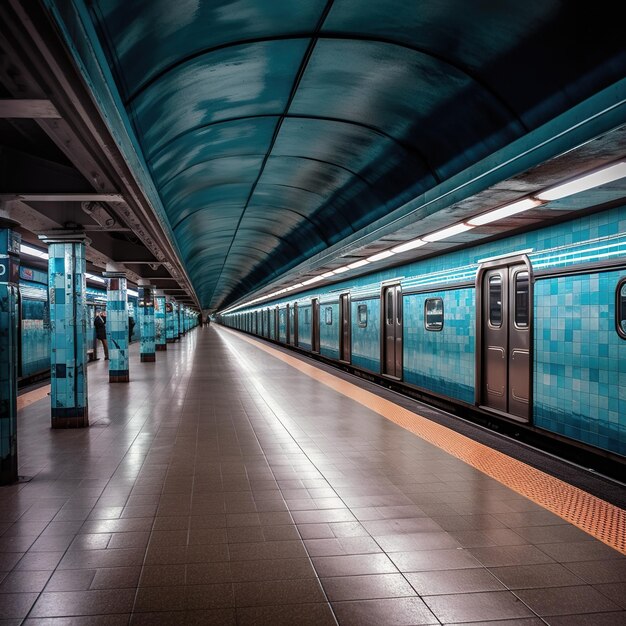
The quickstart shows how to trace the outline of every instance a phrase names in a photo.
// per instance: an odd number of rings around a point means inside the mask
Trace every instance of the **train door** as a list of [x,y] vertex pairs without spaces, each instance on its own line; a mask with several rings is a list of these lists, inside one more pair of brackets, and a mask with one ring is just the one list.
[[292,307],[287,303],[285,311],[285,334],[286,332],[285,341],[286,345],[291,343],[291,316],[292,312],[291,309]]
[[402,378],[402,362],[403,340],[402,331],[403,327],[402,314],[402,290],[400,284],[383,287],[382,298],[382,312],[383,316],[382,325],[382,354],[383,374],[400,379]]
[[298,346],[298,307],[297,303],[294,303],[291,314],[292,327],[291,340],[291,345]]
[[276,341],[280,340],[279,339],[279,308],[277,305],[274,311],[274,334],[273,339]]
[[316,353],[320,353],[320,307],[319,300],[316,298],[312,300],[312,314],[311,337],[311,341],[312,351]]
[[340,295],[339,305],[340,309],[340,360],[350,363],[351,359],[351,336],[350,313],[350,295],[346,293]]
[[526,422],[530,421],[532,323],[531,304],[532,303],[530,262],[518,260],[514,262],[501,262],[498,266],[482,268],[478,275],[480,294],[479,316],[480,360],[478,364],[480,377],[480,393],[479,404],[508,414],[518,420]]

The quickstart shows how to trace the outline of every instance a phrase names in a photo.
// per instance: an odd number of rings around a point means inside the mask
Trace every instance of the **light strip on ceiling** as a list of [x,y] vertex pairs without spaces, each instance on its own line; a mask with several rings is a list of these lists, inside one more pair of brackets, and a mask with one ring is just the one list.
[[427,242],[422,239],[418,238],[404,243],[397,246],[391,249],[393,253],[397,254],[411,250],[412,250],[427,244]]
[[367,258],[368,263],[369,262],[376,262],[390,257],[394,255],[394,253],[390,250],[386,250],[381,252]]
[[357,269],[366,265],[369,264],[369,260],[364,259],[357,261],[350,264],[347,267],[351,269]]
[[100,283],[104,284],[105,283],[105,279],[99,276],[88,273],[85,273],[85,277],[90,280]]
[[427,242],[433,242],[441,240],[467,231],[473,228],[473,226],[464,223],[460,223],[452,226],[430,234],[423,237],[423,240]]
[[590,174],[579,177],[569,182],[548,189],[534,196],[542,201],[551,201],[559,199],[626,177],[626,162],[620,162],[610,166],[596,171]]
[[343,266],[333,270],[333,274],[340,274],[349,271],[349,266]]
[[49,257],[48,253],[44,251],[30,246],[26,244],[20,244],[20,253],[23,254],[36,257],[42,259],[48,259]]
[[520,213],[531,209],[541,204],[541,201],[530,198],[526,198],[499,208],[477,216],[468,220],[466,223],[472,226],[480,226]]

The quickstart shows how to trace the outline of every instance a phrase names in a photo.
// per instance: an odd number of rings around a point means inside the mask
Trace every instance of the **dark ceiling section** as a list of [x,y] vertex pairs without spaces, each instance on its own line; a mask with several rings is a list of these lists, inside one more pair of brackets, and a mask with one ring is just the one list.
[[451,1],[287,0],[143,1],[102,0],[92,3],[92,15],[183,256],[183,261],[204,307],[216,309],[225,306],[487,156],[622,77],[624,45],[617,23],[604,19],[594,28],[600,10],[582,12],[578,3],[554,1]]

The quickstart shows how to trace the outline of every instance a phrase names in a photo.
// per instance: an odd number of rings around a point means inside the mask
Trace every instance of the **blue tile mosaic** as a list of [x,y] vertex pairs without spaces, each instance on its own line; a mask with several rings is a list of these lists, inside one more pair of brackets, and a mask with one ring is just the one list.
[[157,295],[155,298],[155,348],[158,350],[166,350],[166,335],[165,320],[166,298],[162,295]]
[[121,275],[107,279],[107,320],[106,324],[109,349],[109,382],[128,382],[129,378],[129,315],[127,299],[127,279]]
[[138,308],[139,312],[139,324],[141,328],[140,337],[140,359],[143,361],[151,361],[155,360],[156,341],[155,340],[155,318],[154,291],[152,287],[148,286],[139,286]]

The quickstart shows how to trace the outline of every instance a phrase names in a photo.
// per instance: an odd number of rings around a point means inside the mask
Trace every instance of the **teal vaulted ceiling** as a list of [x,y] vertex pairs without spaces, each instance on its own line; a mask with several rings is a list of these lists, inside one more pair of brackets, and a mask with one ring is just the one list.
[[224,307],[529,132],[624,77],[624,39],[619,20],[611,18],[611,4],[542,0],[213,0],[91,0],[89,10],[123,102],[160,196],[188,273],[204,308]]

